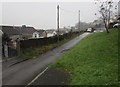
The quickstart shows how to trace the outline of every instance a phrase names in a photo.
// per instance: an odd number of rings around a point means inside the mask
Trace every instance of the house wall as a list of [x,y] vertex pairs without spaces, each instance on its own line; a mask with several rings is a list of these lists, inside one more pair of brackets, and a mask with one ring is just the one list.
[[24,34],[26,35],[21,35],[21,40],[30,39],[32,38],[33,34]]
[[55,31],[53,32],[54,36],[57,35],[57,32]]
[[21,36],[18,35],[7,35],[13,40],[15,40]]
[[53,33],[51,34],[50,32],[49,34],[48,32],[47,37],[51,37],[55,35]]
[[47,33],[47,37],[51,37],[56,35],[58,34],[54,31],[53,33]]
[[32,38],[39,38],[39,34],[36,32],[34,32]]
[[42,38],[47,37],[47,34],[48,33],[44,32],[38,37]]
[[[42,38],[47,37],[47,36],[46,32],[44,32],[41,34],[40,34],[37,32],[33,33],[33,34],[32,38]],[[36,34],[36,37],[35,36]]]
[[46,30],[44,33],[43,31],[43,36],[46,37],[47,37],[47,35]]

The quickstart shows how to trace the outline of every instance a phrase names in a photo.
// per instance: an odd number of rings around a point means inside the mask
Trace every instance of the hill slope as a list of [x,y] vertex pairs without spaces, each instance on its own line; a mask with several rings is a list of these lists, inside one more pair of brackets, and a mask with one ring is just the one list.
[[106,31],[104,32],[95,33],[87,36],[87,37],[82,40],[69,51],[64,54],[57,60],[51,65],[50,66],[51,68],[55,67],[63,69],[68,73],[69,73],[70,77],[69,80],[70,80],[68,84],[73,85],[117,85],[118,83],[118,29],[111,29],[109,34],[106,33]]

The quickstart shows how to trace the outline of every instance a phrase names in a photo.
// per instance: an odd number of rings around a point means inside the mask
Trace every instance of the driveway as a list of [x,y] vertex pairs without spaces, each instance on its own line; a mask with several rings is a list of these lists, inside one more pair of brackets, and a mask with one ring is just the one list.
[[3,74],[2,77],[3,85],[26,85],[41,72],[50,64],[58,58],[65,52],[75,45],[77,43],[82,39],[88,35],[89,35],[89,33],[85,33],[77,37],[62,45],[54,49],[43,54],[37,58],[31,59],[17,64],[5,69],[3,65],[3,69],[4,69],[2,73]]

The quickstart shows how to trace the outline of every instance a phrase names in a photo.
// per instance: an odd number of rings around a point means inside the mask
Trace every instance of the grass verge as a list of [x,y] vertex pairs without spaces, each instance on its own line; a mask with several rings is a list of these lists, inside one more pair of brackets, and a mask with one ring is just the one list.
[[84,33],[79,33],[81,34],[73,34],[75,35],[68,37],[70,38],[67,38],[61,41],[60,40],[58,44],[58,42],[53,44],[46,45],[41,47],[36,48],[30,47],[32,48],[28,48],[21,53],[20,57],[23,58],[35,58],[44,53],[57,47],[61,45],[74,38]]
[[87,36],[87,37],[83,39],[77,44],[69,51],[62,55],[62,56],[49,66],[51,68],[58,68],[66,70],[67,74],[68,72],[70,77],[69,80],[69,85],[118,85],[118,29],[111,29],[109,34],[106,33],[106,31],[104,32],[95,33]]

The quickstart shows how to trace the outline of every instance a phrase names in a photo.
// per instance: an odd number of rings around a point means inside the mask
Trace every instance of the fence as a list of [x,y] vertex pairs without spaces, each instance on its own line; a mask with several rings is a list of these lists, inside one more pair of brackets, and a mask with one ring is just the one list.
[[8,48],[8,56],[11,57],[17,56],[17,49],[16,49],[9,47]]
[[[32,39],[20,41],[20,46],[22,51],[23,50],[27,48],[34,47],[39,47],[50,44],[55,43],[58,41],[58,36],[53,36],[55,37],[49,37],[36,39]],[[69,33],[62,35],[59,36],[59,41],[63,40],[67,38],[70,38],[71,36],[76,34],[80,32],[72,32],[70,33]]]
[[[58,36],[52,36],[54,37],[49,37],[36,39],[22,40],[20,42],[20,48],[21,52],[28,48],[33,47],[39,47],[50,44],[56,43],[58,40]],[[5,57],[11,57],[18,56],[18,44],[16,48],[10,47],[6,45],[3,45],[2,48],[2,56]],[[70,38],[71,36],[76,34],[80,32],[71,32],[63,35],[59,35],[59,41]]]
[[10,47],[6,46],[8,45],[3,45],[2,48],[2,56],[3,58],[6,57],[10,57],[8,58],[13,57],[17,56],[17,49]]

